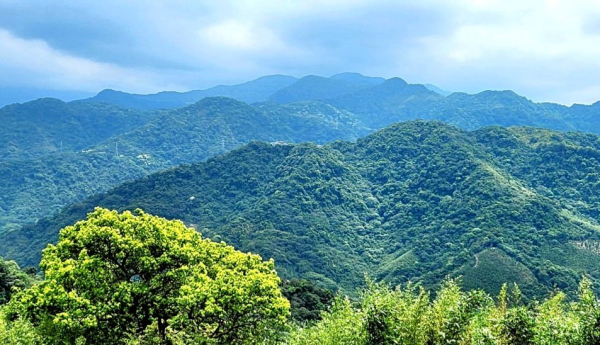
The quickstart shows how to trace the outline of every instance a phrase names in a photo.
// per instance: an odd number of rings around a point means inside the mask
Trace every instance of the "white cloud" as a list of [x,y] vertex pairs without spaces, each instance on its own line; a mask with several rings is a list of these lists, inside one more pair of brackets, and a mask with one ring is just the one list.
[[600,98],[600,94],[594,95],[593,91],[579,92],[574,90],[596,90],[600,76],[600,35],[586,33],[585,24],[589,15],[600,12],[600,7],[592,1],[537,0],[533,1],[497,0],[466,0],[454,10],[459,22],[452,31],[442,35],[424,37],[418,53],[436,61],[440,65],[429,75],[434,83],[438,80],[447,88],[475,92],[485,88],[495,89],[514,89],[535,100],[561,102],[567,104],[575,102],[590,103]]
[[[4,85],[11,83],[96,91],[108,87],[131,92],[154,92],[167,89],[181,90],[208,87],[218,83],[240,82],[266,74],[281,73],[298,76],[353,71],[387,77],[398,76],[413,82],[433,83],[450,90],[476,92],[486,89],[512,89],[534,100],[545,101],[591,103],[600,97],[593,95],[600,82],[600,7],[595,0],[408,0],[400,1],[334,0],[274,1],[266,0],[240,1],[226,0],[215,2],[184,0],[168,1],[127,1],[108,0],[101,2],[78,2],[46,1],[34,6],[0,3],[0,9],[17,20],[0,19],[0,26],[11,31],[0,31],[0,77]],[[82,30],[81,35],[73,34],[74,28]]]
[[156,76],[149,72],[124,68],[112,64],[97,62],[87,59],[69,55],[51,48],[42,40],[27,40],[15,37],[5,30],[0,30],[0,79],[2,84],[8,86],[46,88],[68,90],[77,89],[81,91],[98,91],[102,88],[108,87],[146,92],[152,91],[157,88],[155,82]]

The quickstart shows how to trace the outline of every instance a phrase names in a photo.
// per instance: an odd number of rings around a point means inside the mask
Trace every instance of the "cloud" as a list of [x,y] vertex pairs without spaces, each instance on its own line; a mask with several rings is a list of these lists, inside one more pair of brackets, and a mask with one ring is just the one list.
[[137,70],[132,70],[107,63],[97,62],[87,59],[68,55],[53,49],[45,42],[40,40],[27,40],[16,37],[4,30],[0,30],[0,84],[3,86],[49,88],[63,90],[71,90],[75,84],[80,91],[95,91],[105,86],[126,89],[138,89],[142,91],[149,91],[157,87],[153,74]]
[[30,84],[40,83],[44,86],[86,90],[110,87],[136,92],[155,92],[167,89],[185,90],[207,87],[220,83],[240,82],[266,74],[279,73],[301,76],[308,74],[331,75],[345,70],[387,77],[398,76],[417,83],[432,83],[449,90],[476,92],[486,89],[512,89],[534,100],[543,101],[591,103],[600,98],[597,93],[600,77],[600,10],[593,0],[469,0],[445,1],[441,0],[371,1],[364,0],[246,1],[225,0],[217,2],[189,0],[159,1],[57,1],[43,0],[33,3],[15,0],[5,0],[0,5],[0,48],[4,48],[0,72],[4,85],[30,80]]
[[591,34],[585,27],[586,18],[594,7],[591,1],[569,2],[559,0],[539,1],[464,1],[465,12],[461,23],[448,35],[428,38],[425,45],[432,58],[439,62],[439,68],[435,70],[439,79],[458,88],[473,92],[485,88],[515,89],[525,95],[540,101],[552,101],[565,103],[580,102],[590,103],[598,99],[600,95],[593,96],[590,91],[578,97],[575,90],[583,89],[590,90],[597,88],[600,75],[600,35]]

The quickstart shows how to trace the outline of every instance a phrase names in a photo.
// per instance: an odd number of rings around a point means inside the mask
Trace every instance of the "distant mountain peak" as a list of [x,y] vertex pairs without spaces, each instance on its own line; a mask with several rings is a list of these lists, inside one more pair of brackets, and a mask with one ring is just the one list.
[[401,78],[397,77],[393,77],[388,79],[383,83],[383,85],[388,86],[400,86],[404,87],[408,85],[408,83],[404,80]]
[[448,96],[453,93],[452,92],[445,90],[442,89],[435,85],[431,84],[423,84],[426,88],[440,95],[444,96]]
[[214,106],[236,105],[248,107],[248,104],[229,97],[221,96],[212,96],[210,97],[206,97],[195,102],[185,107],[180,109],[186,109],[199,107]]
[[354,83],[369,85],[374,86],[383,83],[386,79],[379,77],[373,77],[365,76],[359,73],[353,72],[345,72],[339,73],[334,75],[330,77],[330,79],[337,80]]
[[123,94],[129,94],[127,93],[122,91],[111,89],[105,89],[101,91],[95,96],[97,97],[106,95]]

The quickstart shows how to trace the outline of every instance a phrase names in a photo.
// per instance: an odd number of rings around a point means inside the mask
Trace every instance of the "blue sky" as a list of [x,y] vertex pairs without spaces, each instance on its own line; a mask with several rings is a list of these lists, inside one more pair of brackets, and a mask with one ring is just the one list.
[[327,76],[344,71],[358,72],[366,75],[403,78],[412,83],[432,83],[446,90],[476,92],[488,89],[511,89],[533,100],[563,103],[592,103],[600,99],[600,4],[595,0],[440,0],[390,1],[359,0],[247,1],[208,1],[188,0],[154,1],[131,0],[75,1],[49,0],[0,0],[0,90],[40,89],[44,92],[94,93],[107,88],[139,93],[150,93],[166,90],[182,91],[245,81],[269,74],[285,74],[299,77],[310,74]]

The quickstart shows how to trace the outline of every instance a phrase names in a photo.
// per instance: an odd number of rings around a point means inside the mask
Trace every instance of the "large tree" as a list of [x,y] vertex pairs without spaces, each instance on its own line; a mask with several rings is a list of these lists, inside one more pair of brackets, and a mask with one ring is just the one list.
[[150,337],[161,342],[175,340],[198,343],[215,341],[228,343],[253,342],[262,339],[283,326],[289,313],[289,302],[282,296],[278,286],[279,280],[272,261],[265,262],[257,255],[240,253],[230,246],[205,239],[179,221],[171,221],[144,213],[140,210],[121,213],[98,208],[84,220],[61,230],[57,246],[50,245],[44,250],[40,267],[46,276],[43,282],[23,292],[13,303],[13,307],[36,325],[48,337],[68,342],[80,337],[94,343],[116,343],[128,337]]

